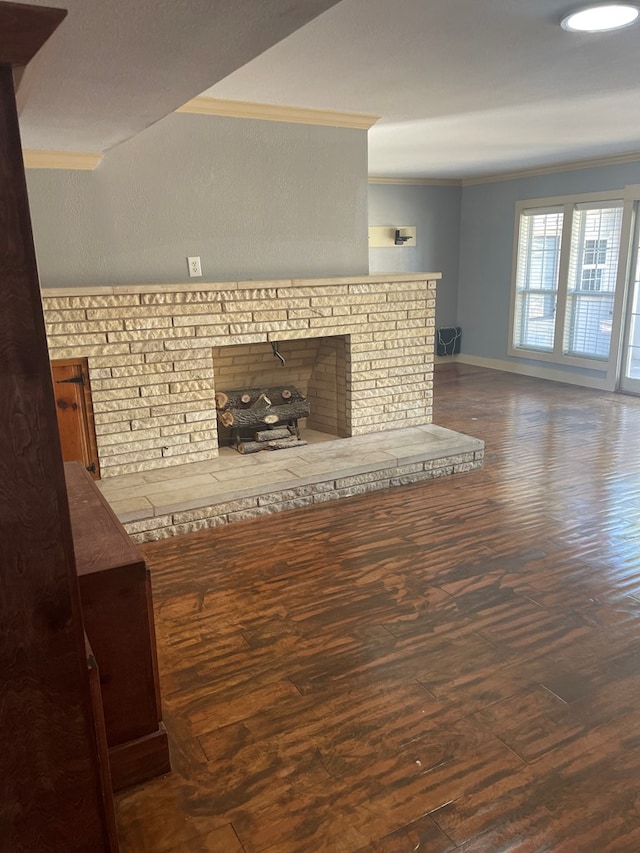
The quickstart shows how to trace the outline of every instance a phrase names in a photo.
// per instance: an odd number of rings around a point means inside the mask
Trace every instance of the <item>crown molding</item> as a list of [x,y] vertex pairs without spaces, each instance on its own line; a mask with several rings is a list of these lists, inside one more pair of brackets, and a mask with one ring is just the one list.
[[379,116],[363,114],[285,106],[209,98],[203,95],[190,100],[175,111],[179,113],[230,117],[336,127],[367,130],[378,121]]
[[23,151],[24,166],[28,169],[50,169],[73,170],[94,170],[102,160],[103,155],[99,153],[87,152],[54,151],[40,150],[27,150]]
[[621,164],[640,161],[640,150],[617,155],[573,161],[552,165],[520,170],[506,173],[500,173],[461,180],[463,186],[468,186],[540,176],[561,172]]
[[369,184],[378,184],[452,186],[468,186],[540,176],[561,172],[636,162],[640,162],[640,151],[634,151],[623,154],[573,161],[557,164],[501,173],[497,173],[470,178],[450,179],[426,178],[402,178],[370,176],[368,180]]
[[370,176],[367,183],[374,184],[409,185],[446,186],[462,186],[462,179],[415,178],[389,177]]

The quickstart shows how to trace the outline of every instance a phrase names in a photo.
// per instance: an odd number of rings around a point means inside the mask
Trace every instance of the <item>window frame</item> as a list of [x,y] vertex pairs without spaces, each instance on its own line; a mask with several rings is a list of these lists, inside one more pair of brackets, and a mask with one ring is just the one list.
[[[629,254],[628,220],[629,194],[628,189],[522,200],[516,203],[514,227],[507,355],[517,358],[595,370],[610,374],[612,364],[619,358],[620,340],[620,322],[625,289],[624,284],[627,265],[625,261]],[[569,278],[570,254],[574,213],[578,207],[591,204],[595,207],[606,207],[608,203],[622,205],[622,223],[617,273],[617,284],[614,296],[610,349],[608,358],[599,358],[565,353],[565,333],[569,295]],[[517,346],[514,341],[516,329],[516,310],[518,303],[517,276],[521,218],[524,213],[539,209],[541,213],[554,207],[562,208],[563,220],[560,244],[560,253],[557,288],[557,298],[553,348],[551,350]]]

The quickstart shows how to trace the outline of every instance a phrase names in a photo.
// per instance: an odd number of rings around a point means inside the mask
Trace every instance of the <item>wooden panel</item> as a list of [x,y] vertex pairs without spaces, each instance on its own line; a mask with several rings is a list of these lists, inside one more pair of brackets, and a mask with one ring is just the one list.
[[52,360],[51,366],[57,418],[63,459],[65,462],[79,460],[90,472],[93,479],[99,479],[99,466],[87,358]]
[[80,464],[66,463],[64,469],[67,487],[73,498],[70,508],[78,577],[85,576],[121,566],[136,566],[142,574],[145,569],[144,557],[123,528],[108,503]]
[[24,67],[30,61],[67,15],[66,10],[58,8],[29,6],[24,4],[2,3],[0,14],[0,64]]
[[[3,846],[12,853],[39,850],[106,850],[111,847],[104,808],[67,503],[21,151],[10,65],[0,65],[0,348],[0,544],[0,621],[3,637],[0,646],[0,728],[2,763],[0,778],[0,826]],[[61,15],[26,7],[1,5],[0,10],[0,64],[27,58]],[[27,34],[37,22],[34,39]]]
[[169,757],[167,731],[161,722],[159,728],[151,734],[145,736],[130,742],[112,748],[109,752],[113,790],[118,791],[170,772],[171,768]]
[[85,636],[85,645],[89,675],[90,692],[94,718],[96,738],[98,747],[98,762],[102,785],[103,802],[109,834],[113,850],[117,851],[117,831],[112,792],[113,789],[103,711],[99,672],[96,660],[87,637]]
[[112,770],[115,789],[169,771],[169,757],[166,733],[160,722],[161,712],[150,575],[143,558],[80,463],[65,464],[75,549],[85,627],[99,666],[101,690],[107,741],[113,755]]

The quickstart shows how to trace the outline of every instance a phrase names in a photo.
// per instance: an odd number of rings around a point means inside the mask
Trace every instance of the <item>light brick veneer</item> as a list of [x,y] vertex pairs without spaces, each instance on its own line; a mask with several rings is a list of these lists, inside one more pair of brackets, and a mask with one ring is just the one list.
[[430,274],[178,285],[146,285],[44,290],[42,295],[51,358],[88,357],[102,476],[107,476],[205,460],[218,455],[212,348],[243,344],[346,335],[345,421],[353,435],[431,423],[436,280],[440,274]]

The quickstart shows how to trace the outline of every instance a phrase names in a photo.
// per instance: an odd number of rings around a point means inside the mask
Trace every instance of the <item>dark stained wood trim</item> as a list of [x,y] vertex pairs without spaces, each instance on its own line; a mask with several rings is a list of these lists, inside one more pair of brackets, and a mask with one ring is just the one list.
[[57,28],[67,14],[66,9],[11,3],[0,3],[0,65],[23,66],[27,65]]
[[95,723],[93,713],[69,517],[29,209],[16,110],[12,63],[25,63],[64,15],[47,9],[0,5],[0,278],[0,490],[0,623],[3,632],[0,647],[0,726],[2,769],[0,776],[0,836],[4,848],[14,853],[39,850],[92,851],[118,850],[104,808]]

